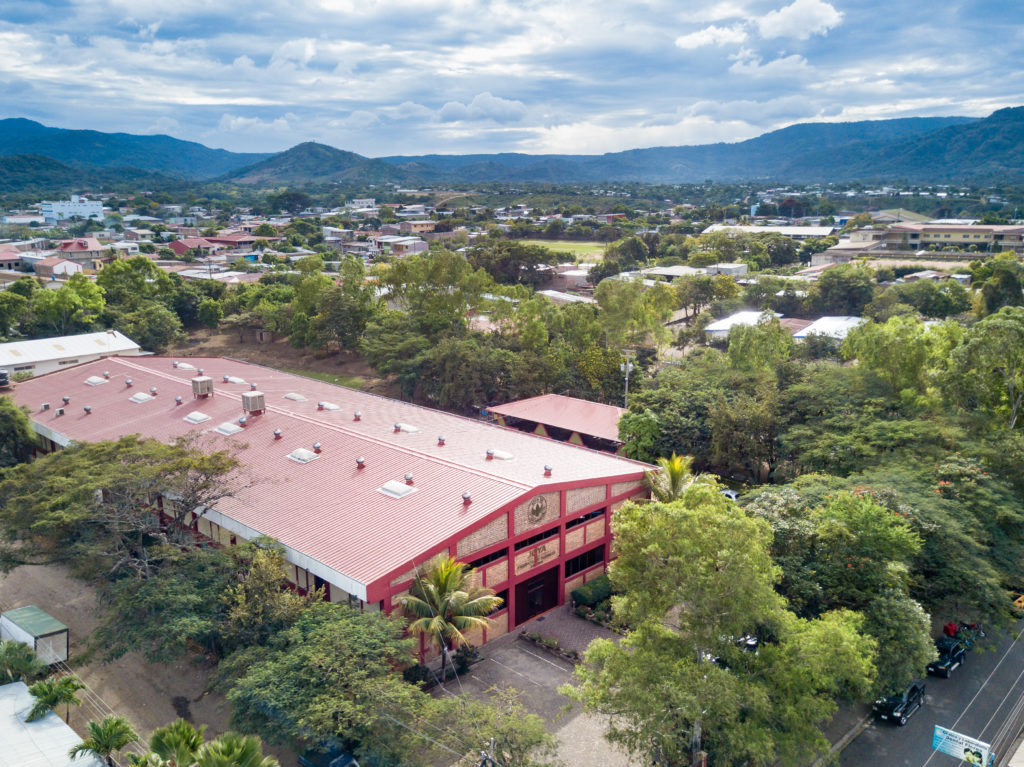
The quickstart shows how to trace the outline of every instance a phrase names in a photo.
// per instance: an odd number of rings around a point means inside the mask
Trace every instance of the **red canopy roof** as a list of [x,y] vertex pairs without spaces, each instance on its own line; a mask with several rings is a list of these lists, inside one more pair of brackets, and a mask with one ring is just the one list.
[[487,408],[490,412],[504,416],[519,418],[613,441],[619,441],[618,430],[618,421],[627,409],[556,394],[548,394]]

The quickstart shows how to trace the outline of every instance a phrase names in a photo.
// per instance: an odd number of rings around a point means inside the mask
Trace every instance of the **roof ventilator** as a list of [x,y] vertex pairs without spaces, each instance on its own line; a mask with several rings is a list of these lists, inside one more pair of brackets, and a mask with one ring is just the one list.
[[320,442],[315,442],[313,446],[313,452],[319,455],[322,451],[322,446]]
[[282,433],[280,429],[275,429],[273,433],[274,439],[279,441],[282,437]]
[[126,378],[125,381],[125,385],[128,389],[129,388],[133,385],[133,382],[131,378]]
[[83,409],[85,414],[88,415],[90,414],[92,410],[91,406],[87,405],[83,407]]
[[247,414],[256,415],[260,415],[264,413],[266,408],[266,402],[265,395],[261,392],[253,390],[253,391],[243,393],[241,396],[243,409]]
[[413,479],[413,474],[411,473],[406,473],[404,477],[405,483],[408,485],[412,485],[414,484]]
[[364,457],[359,457],[356,459],[357,469],[361,469],[365,468],[366,463]]
[[444,446],[445,444],[445,437],[443,436],[438,436],[437,442],[438,446]]
[[545,465],[544,468],[544,476],[549,478],[552,474],[553,468],[549,465]]
[[462,495],[463,504],[467,506],[472,503],[471,494],[465,491]]
[[213,378],[206,376],[196,376],[191,379],[192,390],[194,398],[203,399],[207,398],[213,395]]

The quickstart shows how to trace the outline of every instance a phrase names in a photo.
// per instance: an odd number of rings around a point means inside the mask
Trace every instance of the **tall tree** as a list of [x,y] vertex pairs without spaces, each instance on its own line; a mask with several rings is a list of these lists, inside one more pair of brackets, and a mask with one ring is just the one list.
[[0,469],[17,464],[28,459],[36,442],[35,434],[25,408],[17,406],[11,398],[6,396],[0,396]]
[[164,761],[168,767],[190,767],[194,764],[196,755],[203,743],[206,726],[202,725],[197,729],[189,722],[183,719],[179,719],[170,724],[155,730],[150,738],[150,751]]
[[108,767],[115,767],[114,756],[131,743],[139,741],[139,737],[126,718],[114,715],[108,715],[98,722],[94,720],[89,722],[87,726],[88,736],[83,742],[70,749],[68,754],[73,760],[84,754],[92,754],[104,760]]
[[1015,428],[1024,406],[1024,307],[1006,306],[976,324],[968,333],[965,343],[953,351],[954,364],[951,368],[949,387],[960,404],[968,409],[975,405],[980,406],[1003,421],[1009,429]]
[[687,456],[680,456],[673,453],[669,458],[657,458],[658,471],[644,471],[645,482],[656,500],[663,502],[672,502],[680,499],[688,488],[694,483],[700,481],[714,481],[710,475],[693,475],[692,470],[693,457]]
[[407,595],[399,600],[404,612],[413,619],[408,626],[410,633],[427,635],[434,642],[441,653],[442,664],[441,671],[444,680],[448,650],[469,644],[464,632],[488,626],[489,620],[485,617],[501,605],[502,601],[492,589],[473,586],[471,580],[473,574],[467,565],[451,557],[435,563],[417,577]]
[[[779,574],[769,555],[770,529],[721,496],[712,484],[696,484],[674,503],[625,504],[612,517],[618,557],[610,567],[611,580],[622,596],[613,599],[616,612],[632,627],[619,646],[608,640],[593,641],[576,673],[580,686],[562,689],[589,710],[610,716],[608,737],[636,756],[668,765],[689,765],[699,750],[709,752],[709,763],[761,765],[802,762],[826,751],[829,745],[819,728],[834,712],[837,693],[865,694],[873,674],[870,658],[873,642],[860,633],[860,617],[848,612],[829,613],[816,620],[798,619],[773,588]],[[756,653],[740,649],[753,634],[763,639]]]

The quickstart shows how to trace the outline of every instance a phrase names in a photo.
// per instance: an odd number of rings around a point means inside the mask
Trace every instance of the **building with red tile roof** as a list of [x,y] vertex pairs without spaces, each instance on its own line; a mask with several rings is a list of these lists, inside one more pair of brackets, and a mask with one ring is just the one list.
[[184,256],[187,252],[197,250],[204,255],[208,253],[214,248],[213,243],[204,238],[194,237],[186,237],[171,241],[166,246],[178,256]]
[[[471,638],[478,645],[567,600],[571,590],[604,572],[612,549],[608,521],[613,510],[631,497],[644,496],[643,464],[585,448],[227,358],[109,358],[22,382],[12,392],[16,403],[29,407],[36,430],[52,450],[75,441],[109,440],[133,433],[166,441],[197,431],[208,448],[235,450],[252,485],[190,521],[196,533],[224,544],[267,534],[284,544],[292,581],[301,589],[325,587],[331,601],[350,601],[367,609],[393,610],[419,570],[437,556],[454,556],[476,568],[478,582],[494,589],[507,600],[490,629]],[[246,412],[243,403],[258,389],[259,412]],[[212,385],[212,396],[197,399],[193,388]],[[55,403],[71,397],[61,416]]]

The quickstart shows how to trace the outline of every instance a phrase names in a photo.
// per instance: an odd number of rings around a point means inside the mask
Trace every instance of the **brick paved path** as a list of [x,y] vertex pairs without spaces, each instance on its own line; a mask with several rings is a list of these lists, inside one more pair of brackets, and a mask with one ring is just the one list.
[[562,605],[528,622],[515,631],[524,630],[528,633],[538,633],[544,637],[556,638],[563,649],[576,651],[582,656],[591,641],[598,638],[606,638],[617,640],[621,637],[612,631],[575,615],[568,605]]

